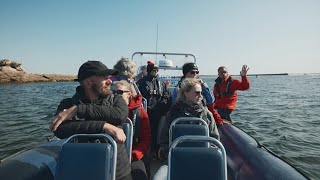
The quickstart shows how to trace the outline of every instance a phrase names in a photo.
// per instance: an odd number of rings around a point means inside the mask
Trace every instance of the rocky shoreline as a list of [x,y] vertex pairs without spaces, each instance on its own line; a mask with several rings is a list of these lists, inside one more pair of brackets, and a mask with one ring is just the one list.
[[4,60],[0,60],[0,84],[11,83],[20,83],[41,82],[63,82],[72,81],[77,77],[73,75],[50,74],[43,74],[29,73],[24,70],[24,68],[22,68],[21,64],[7,59],[2,59]]

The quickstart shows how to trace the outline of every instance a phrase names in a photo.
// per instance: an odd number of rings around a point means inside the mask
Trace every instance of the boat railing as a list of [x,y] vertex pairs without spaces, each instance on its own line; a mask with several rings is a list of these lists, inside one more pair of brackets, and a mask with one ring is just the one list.
[[207,124],[203,119],[194,117],[180,117],[176,119],[170,124],[169,135],[169,147],[171,147],[172,142],[177,138],[181,136],[188,135],[196,135],[209,136],[209,128]]
[[131,160],[132,154],[133,135],[133,124],[131,119],[129,118],[127,118],[125,122],[122,124],[122,128],[126,136],[126,139],[125,144],[127,152],[129,156],[130,161]]

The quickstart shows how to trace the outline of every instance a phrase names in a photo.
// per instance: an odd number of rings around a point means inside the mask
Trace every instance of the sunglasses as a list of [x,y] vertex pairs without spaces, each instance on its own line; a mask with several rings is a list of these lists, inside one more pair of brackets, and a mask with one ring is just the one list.
[[226,71],[223,71],[219,72],[219,74],[224,74],[229,72]]
[[195,74],[199,74],[199,71],[189,71],[191,72],[189,73],[194,75]]
[[195,91],[194,94],[198,96],[202,95],[202,91]]
[[123,93],[127,93],[131,91],[125,90],[114,90],[112,91],[114,95],[115,94],[122,95]]

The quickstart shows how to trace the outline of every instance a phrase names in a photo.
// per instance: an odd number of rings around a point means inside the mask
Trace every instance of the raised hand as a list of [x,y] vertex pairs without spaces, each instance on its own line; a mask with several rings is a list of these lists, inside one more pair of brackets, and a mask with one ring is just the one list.
[[248,65],[244,65],[243,64],[242,69],[240,72],[241,77],[242,76],[246,76],[249,69],[247,66]]

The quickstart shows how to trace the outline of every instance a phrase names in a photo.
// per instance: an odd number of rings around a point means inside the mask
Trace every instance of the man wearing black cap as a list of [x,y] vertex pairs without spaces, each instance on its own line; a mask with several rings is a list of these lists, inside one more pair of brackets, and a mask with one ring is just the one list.
[[[157,65],[156,65],[150,61],[148,61],[147,68],[147,76],[145,76],[137,82],[137,84],[141,93],[143,97],[147,99],[147,112],[149,117],[151,129],[151,138],[152,136],[151,145],[151,152],[156,153],[158,148],[157,141],[158,127],[159,119],[168,112],[171,106],[171,97],[169,96],[169,92],[164,82],[163,82],[157,77],[158,69],[159,69]],[[155,155],[154,158],[156,157]]]
[[125,102],[121,96],[112,94],[111,87],[111,75],[115,75],[119,72],[113,69],[109,69],[104,64],[99,61],[88,61],[80,67],[78,74],[78,79],[75,80],[81,84],[76,88],[76,92],[73,97],[62,100],[59,105],[55,116],[52,121],[51,128],[55,135],[59,138],[66,138],[74,134],[85,133],[89,134],[96,133],[106,133],[112,135],[117,143],[117,156],[116,179],[132,179],[130,172],[131,170],[129,158],[125,148],[124,142],[126,138],[122,129],[117,127],[123,123],[126,119],[128,114],[128,108]]

